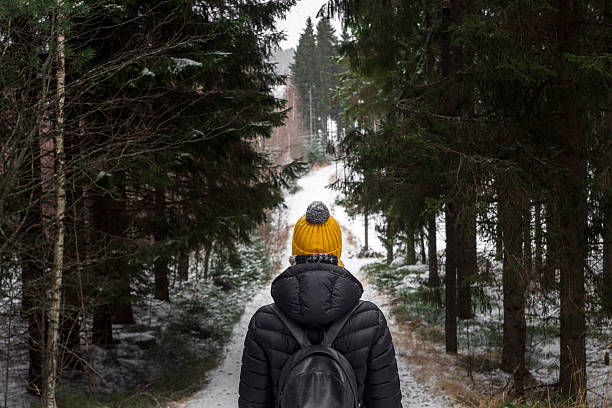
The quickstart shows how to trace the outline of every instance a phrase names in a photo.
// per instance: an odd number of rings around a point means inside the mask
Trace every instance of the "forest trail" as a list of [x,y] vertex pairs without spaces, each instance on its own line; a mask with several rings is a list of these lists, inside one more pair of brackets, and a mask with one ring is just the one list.
[[[297,182],[300,189],[286,198],[287,208],[282,211],[281,226],[292,228],[293,224],[304,212],[310,202],[320,200],[327,204],[332,214],[342,227],[343,233],[343,252],[342,259],[346,268],[350,271],[363,283],[364,289],[363,299],[373,301],[382,309],[389,322],[394,337],[402,335],[393,327],[397,327],[390,315],[388,299],[376,290],[361,273],[361,267],[376,260],[369,258],[360,258],[356,256],[362,244],[364,231],[363,219],[350,219],[343,207],[333,205],[338,193],[325,187],[337,176],[337,169],[333,164],[310,172]],[[233,329],[231,339],[225,350],[225,356],[219,367],[210,372],[210,381],[204,388],[188,400],[176,406],[182,408],[233,408],[237,407],[238,390],[243,344],[251,317],[259,307],[273,302],[270,293],[269,282],[258,291],[247,305],[240,320]],[[396,349],[402,392],[402,403],[404,408],[415,407],[428,407],[433,408],[453,406],[445,397],[435,395],[425,386],[417,382],[404,360],[406,354],[400,349]],[[281,262],[281,272],[287,266],[291,248],[290,237],[278,258]],[[369,233],[370,247],[376,251],[382,251],[382,245],[376,237],[373,222],[371,222]],[[398,341],[394,340],[397,348]]]

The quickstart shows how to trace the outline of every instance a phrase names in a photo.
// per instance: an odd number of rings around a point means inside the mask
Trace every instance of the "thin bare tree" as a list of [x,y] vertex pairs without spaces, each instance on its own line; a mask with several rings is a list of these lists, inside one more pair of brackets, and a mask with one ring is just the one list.
[[64,15],[62,10],[63,0],[57,0],[57,8],[55,25],[57,30],[56,38],[57,42],[56,57],[56,85],[57,89],[56,126],[54,138],[55,150],[55,186],[56,190],[55,203],[56,210],[55,219],[55,231],[53,255],[53,267],[51,277],[51,286],[49,292],[50,299],[49,304],[49,323],[46,359],[46,371],[44,379],[44,403],[47,408],[56,408],[55,392],[56,388],[58,341],[60,325],[60,320],[64,251],[66,192],[65,161],[63,126],[64,126],[65,80],[65,37],[63,29]]

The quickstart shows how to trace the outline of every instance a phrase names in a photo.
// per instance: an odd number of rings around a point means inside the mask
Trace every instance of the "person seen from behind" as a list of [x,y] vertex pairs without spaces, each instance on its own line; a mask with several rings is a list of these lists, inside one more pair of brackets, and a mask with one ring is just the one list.
[[400,383],[392,338],[382,311],[372,302],[360,300],[363,290],[362,284],[344,266],[341,260],[342,243],[341,228],[322,202],[316,201],[309,205],[305,215],[298,220],[293,230],[291,265],[273,280],[270,290],[275,303],[260,308],[251,319],[245,339],[239,387],[239,408],[358,408],[401,408]]

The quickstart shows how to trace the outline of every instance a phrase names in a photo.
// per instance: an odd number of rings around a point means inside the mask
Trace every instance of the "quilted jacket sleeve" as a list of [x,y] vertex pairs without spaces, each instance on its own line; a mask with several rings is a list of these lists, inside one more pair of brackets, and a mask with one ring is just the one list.
[[394,348],[390,332],[383,314],[380,310],[379,313],[379,323],[377,333],[375,340],[370,349],[368,360],[368,370],[366,376],[364,394],[365,404],[367,408],[396,408],[401,407],[401,395],[398,371]]
[[270,364],[266,355],[263,349],[257,340],[256,335],[256,322],[258,315],[257,312],[251,320],[245,340],[242,361],[239,389],[239,408],[273,408],[273,388],[270,376]]

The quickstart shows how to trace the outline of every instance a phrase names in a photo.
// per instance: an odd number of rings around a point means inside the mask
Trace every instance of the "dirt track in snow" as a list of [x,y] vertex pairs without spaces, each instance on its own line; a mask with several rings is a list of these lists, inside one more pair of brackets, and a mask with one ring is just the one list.
[[[342,259],[346,268],[362,281],[364,288],[362,299],[374,301],[383,311],[393,332],[394,322],[390,317],[388,300],[369,284],[360,271],[361,267],[374,260],[357,258],[356,254],[362,243],[364,228],[362,220],[350,219],[342,207],[333,205],[337,193],[326,188],[332,178],[336,176],[336,168],[332,165],[309,172],[298,183],[300,189],[286,198],[287,209],[283,211],[284,225],[291,227],[304,212],[310,202],[320,200],[327,204],[332,214],[343,228],[343,254]],[[272,303],[269,285],[264,285],[246,306],[240,321],[233,329],[231,340],[226,348],[224,359],[218,368],[210,372],[210,380],[207,385],[190,399],[176,406],[182,408],[237,408],[240,367],[244,340],[251,317],[259,307]],[[428,387],[416,381],[404,359],[409,358],[403,350],[397,349],[398,365],[402,390],[402,403],[404,408],[413,407],[422,407],[439,408],[453,406],[446,398],[433,394]],[[382,251],[382,246],[376,237],[372,221],[369,235],[372,249]],[[283,269],[287,265],[290,252],[290,240],[284,247],[284,254],[278,254]],[[399,335],[396,331],[395,336]]]

